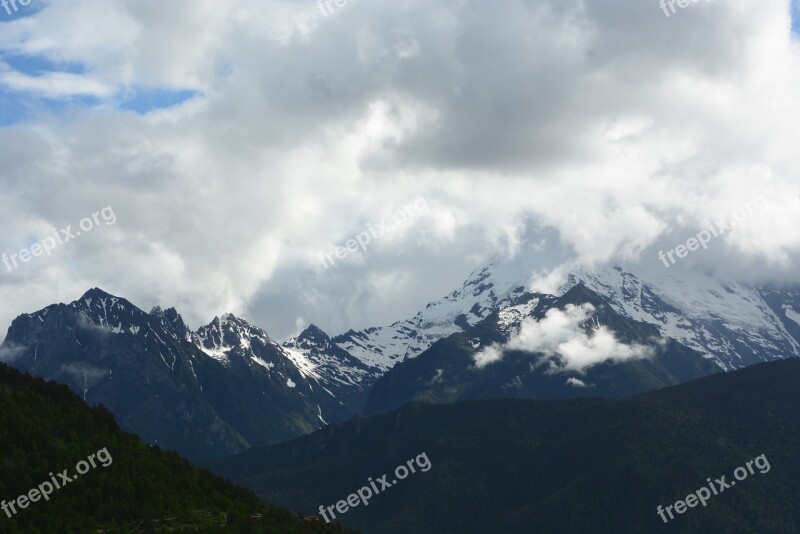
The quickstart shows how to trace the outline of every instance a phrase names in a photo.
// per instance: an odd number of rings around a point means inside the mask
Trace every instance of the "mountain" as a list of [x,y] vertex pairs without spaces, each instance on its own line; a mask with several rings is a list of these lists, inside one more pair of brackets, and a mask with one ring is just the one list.
[[591,267],[567,267],[541,271],[532,259],[521,256],[512,261],[495,263],[474,271],[460,288],[441,299],[430,303],[413,317],[385,327],[373,327],[358,331],[353,330],[332,339],[336,344],[354,356],[386,371],[399,362],[417,357],[438,341],[454,334],[463,334],[494,313],[515,313],[513,308],[520,299],[539,298],[531,288],[534,279],[547,281],[548,293],[559,297],[580,283],[601,297],[621,316],[652,325],[665,337],[669,337],[707,356],[724,370],[738,369],[752,364],[800,355],[800,286],[780,287],[760,287],[729,281],[690,268],[648,269],[638,265],[598,265]]
[[220,457],[257,445],[270,444],[313,431],[328,422],[346,420],[362,404],[365,386],[343,379],[371,373],[369,368],[337,349],[327,356],[324,367],[305,357],[303,352],[278,345],[263,331],[228,313],[192,333],[176,310],[156,308],[148,314],[126,300],[94,288],[72,304],[56,304],[14,320],[0,349],[19,370],[67,384],[88,402],[108,405],[124,429],[139,435],[147,442],[175,449],[193,460]]
[[[573,266],[544,270],[537,267],[536,262],[522,254],[513,260],[492,264],[473,272],[460,288],[441,299],[430,303],[413,317],[387,326],[347,332],[332,339],[337,345],[359,359],[389,373],[378,381],[366,404],[367,413],[394,408],[409,400],[451,401],[465,398],[508,397],[559,398],[569,396],[623,395],[669,384],[707,374],[708,367],[700,374],[670,367],[672,358],[655,360],[667,366],[654,374],[640,368],[648,362],[630,362],[623,368],[610,364],[593,369],[593,376],[613,365],[618,373],[639,375],[620,379],[609,391],[590,377],[572,376],[572,383],[552,387],[554,376],[542,383],[541,369],[524,369],[534,362],[515,351],[506,352],[503,366],[488,366],[479,378],[470,359],[479,347],[508,340],[521,325],[520,320],[531,316],[533,303],[541,309],[579,285],[594,294],[619,317],[655,328],[658,336],[682,344],[681,351],[693,350],[725,371],[800,354],[800,286],[756,286],[728,281],[689,267],[673,266],[670,270],[636,265],[596,265],[590,268]],[[548,295],[531,289],[546,286]],[[423,354],[422,362],[412,362]]]
[[713,357],[720,367],[727,370],[738,369],[752,364],[800,355],[800,315],[794,310],[800,310],[800,287],[756,287],[721,279],[689,269],[651,273],[644,279],[618,266],[607,266],[590,269],[575,269],[561,288],[566,288],[580,282],[604,296],[619,313],[657,326],[663,334]]
[[[5,533],[57,532],[67,534],[93,532],[171,531],[285,533],[344,532],[339,526],[306,520],[278,507],[264,505],[255,495],[204,470],[197,469],[176,454],[146,445],[133,435],[122,432],[109,411],[103,406],[90,407],[67,387],[23,374],[5,365],[0,364],[0,449],[3,459],[0,463],[0,494],[4,511],[0,512],[0,530]],[[21,495],[29,495],[29,502],[19,501]]]
[[465,328],[483,319],[508,299],[518,296],[525,291],[523,287],[516,287],[508,291],[504,298],[498,297],[493,283],[487,281],[488,273],[483,273],[476,276],[474,274],[457,290],[440,300],[429,304],[412,318],[394,323],[386,327],[373,327],[359,331],[351,330],[332,339],[334,343],[362,361],[385,371],[389,370],[397,363],[417,356],[437,341],[455,333],[463,332]]
[[360,411],[372,386],[382,374],[380,368],[366,364],[335,344],[327,334],[312,324],[298,336],[283,343],[283,348],[297,364],[300,369],[305,371],[353,413]]
[[[348,421],[279,445],[253,449],[229,459],[213,468],[219,473],[249,487],[265,500],[317,514],[320,506],[334,504],[385,475],[389,485],[363,505],[351,509],[339,518],[346,524],[376,534],[410,532],[425,533],[543,532],[552,533],[731,532],[785,533],[800,532],[800,465],[796,458],[800,445],[800,389],[800,360],[792,358],[712,376],[633,397],[614,400],[584,399],[549,401],[502,399],[460,402],[450,405],[413,403],[394,412]],[[705,507],[697,504],[665,524],[656,510],[681,500],[724,475],[730,487],[708,498]],[[431,467],[397,479],[400,466],[424,453]],[[749,463],[754,472],[735,484],[733,472]]]
[[[148,442],[175,449],[191,459],[212,459],[308,433],[328,423],[345,420],[365,408],[371,413],[394,408],[413,399],[446,402],[467,398],[510,397],[561,398],[568,396],[621,396],[688,380],[710,373],[800,355],[800,287],[755,287],[723,280],[687,269],[649,271],[637,266],[603,266],[539,272],[528,258],[522,257],[476,270],[458,289],[410,318],[388,326],[350,332],[331,338],[313,324],[295,338],[279,344],[264,331],[228,313],[193,332],[175,309],[154,308],[149,314],[123,299],[94,288],[72,304],[58,304],[15,319],[0,350],[0,359],[36,375],[66,383],[88,401],[108,404],[125,430],[135,432]],[[560,362],[541,352],[519,349],[524,329],[534,331],[551,310],[574,313],[557,302],[579,286],[585,298],[574,306],[596,305],[573,333],[593,344],[611,337],[622,355],[644,348],[651,357],[622,359],[616,356],[586,368],[554,369]],[[503,352],[502,362],[485,365],[476,374],[475,358],[489,356],[492,350]],[[548,291],[534,291],[533,274],[549,283]]]
[[[525,293],[508,301],[505,306],[463,332],[439,341],[415,358],[400,362],[377,381],[366,402],[364,412],[368,414],[390,411],[412,401],[447,403],[467,399],[512,398],[561,399],[577,397],[622,397],[688,381],[722,371],[719,367],[700,353],[661,335],[657,327],[622,316],[600,296],[579,283],[560,297],[534,293]],[[584,361],[589,356],[603,352],[608,343],[607,358]],[[627,352],[632,353],[629,359],[616,362],[616,357]],[[481,356],[493,358],[491,363],[480,365]],[[541,342],[549,338],[555,342],[547,344]]]

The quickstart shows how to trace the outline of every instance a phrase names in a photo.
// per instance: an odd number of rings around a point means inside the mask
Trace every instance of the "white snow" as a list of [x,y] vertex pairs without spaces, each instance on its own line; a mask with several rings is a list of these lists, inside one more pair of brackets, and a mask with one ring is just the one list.
[[783,308],[785,314],[787,318],[800,326],[800,314],[796,313],[789,305],[784,305]]
[[204,353],[227,366],[231,364],[228,356],[228,351],[223,347],[207,348],[201,344],[198,344],[198,346]]
[[254,362],[260,365],[269,370],[273,368],[275,366],[273,363],[264,361],[263,359],[254,355],[250,357]]
[[[611,302],[616,311],[631,318],[657,326],[663,335],[673,338],[713,359],[724,369],[740,368],[746,364],[737,353],[733,341],[744,344],[752,351],[763,354],[791,352],[798,355],[798,344],[788,333],[781,322],[756,289],[739,283],[725,281],[688,268],[663,269],[645,273],[646,281],[627,269],[610,265],[584,269],[573,269],[573,279],[562,287],[563,292],[579,281]],[[680,313],[668,312],[650,303],[643,305],[641,297],[643,290],[655,295],[667,304],[677,309]]]
[[[580,281],[607,300],[616,311],[627,317],[656,326],[663,335],[673,338],[713,360],[724,369],[738,368],[758,360],[771,359],[781,354],[800,355],[800,344],[787,332],[783,323],[761,296],[758,289],[739,283],[727,282],[704,273],[679,265],[666,269],[661,266],[646,269],[638,265],[603,265],[586,268],[567,265],[547,271],[538,270],[535,259],[518,258],[512,261],[496,264],[474,271],[460,289],[426,307],[412,318],[383,327],[369,328],[348,336],[339,346],[365,363],[386,370],[405,359],[415,357],[438,340],[462,330],[455,323],[457,317],[463,314],[468,324],[473,325],[494,311],[498,311],[500,328],[509,329],[529,313],[538,302],[536,298],[523,305],[509,306],[510,299],[520,295],[536,280],[548,279],[552,294],[561,295]],[[800,313],[784,305],[785,316],[800,325]]]
[[319,379],[320,377],[316,370],[316,365],[302,352],[292,348],[276,346],[277,348],[282,351],[285,356],[294,364],[303,375],[310,378]]
[[[385,371],[404,359],[416,357],[438,340],[464,330],[455,324],[458,315],[463,315],[468,325],[474,325],[486,317],[511,298],[523,294],[534,271],[522,258],[512,261],[493,264],[473,271],[461,287],[441,299],[430,303],[412,318],[384,327],[370,328],[359,332],[348,341],[340,343],[340,347],[364,362]],[[513,322],[520,316],[528,313],[537,302],[530,302],[501,316],[501,322]]]

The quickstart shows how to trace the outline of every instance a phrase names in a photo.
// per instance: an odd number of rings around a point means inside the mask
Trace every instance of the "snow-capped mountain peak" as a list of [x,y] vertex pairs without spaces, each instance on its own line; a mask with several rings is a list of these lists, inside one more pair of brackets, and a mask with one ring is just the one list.
[[800,355],[800,345],[779,316],[781,310],[773,308],[764,298],[766,290],[737,282],[719,279],[707,273],[686,269],[649,273],[643,276],[617,265],[572,270],[562,291],[580,282],[605,298],[618,312],[631,318],[657,326],[664,335],[675,339],[715,360],[723,369],[730,370],[765,361]]
[[[98,288],[93,288],[85,293],[81,298],[69,304],[70,308],[79,312],[83,320],[80,324],[84,327],[98,327],[106,330],[111,333],[116,334],[128,333],[135,334],[147,325],[147,315],[142,311],[125,299],[114,296]],[[37,313],[42,314],[46,309]]]
[[380,367],[371,365],[355,357],[339,346],[324,332],[315,325],[311,325],[295,338],[290,339],[283,344],[283,348],[287,355],[303,373],[316,379],[328,391],[340,398],[356,403],[360,403],[360,399],[365,398],[370,387],[383,371]]
[[195,333],[195,342],[205,353],[226,365],[230,364],[230,352],[237,348],[245,352],[250,352],[254,343],[266,346],[272,344],[266,332],[259,328],[251,325],[246,321],[237,317],[231,313],[226,313],[221,316],[216,317],[207,325],[199,328]]
[[[551,296],[560,296],[581,282],[624,316],[657,326],[661,333],[703,353],[724,369],[729,370],[760,362],[800,355],[800,288],[760,288],[722,279],[687,268],[647,271],[636,265],[610,265],[552,269],[548,280],[563,279]],[[473,271],[461,287],[439,300],[430,303],[412,318],[384,327],[373,327],[359,331],[350,331],[332,339],[335,343],[363,361],[385,370],[404,360],[415,357],[440,339],[468,329],[495,312],[500,313],[500,323],[512,324],[529,310],[530,300],[520,307],[520,298],[526,295],[543,296],[530,289],[534,273],[541,276],[542,272],[531,262],[526,266],[524,257],[513,261],[495,263]]]

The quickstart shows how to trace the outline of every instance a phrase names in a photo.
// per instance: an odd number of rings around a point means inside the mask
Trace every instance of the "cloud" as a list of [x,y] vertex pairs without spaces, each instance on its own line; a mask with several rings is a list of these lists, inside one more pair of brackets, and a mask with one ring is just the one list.
[[503,348],[496,345],[491,345],[491,346],[484,348],[473,356],[475,363],[478,368],[482,368],[490,364],[501,361],[503,357]]
[[108,337],[114,335],[111,329],[95,322],[82,311],[77,314],[76,321],[76,326],[80,329],[102,337]]
[[12,363],[27,350],[27,347],[10,342],[4,342],[0,347],[0,362],[8,364]]
[[14,71],[3,70],[0,74],[0,84],[13,91],[22,91],[54,99],[60,99],[75,96],[92,96],[101,98],[110,96],[114,91],[112,87],[81,75],[58,72],[53,72],[38,76],[30,76]]
[[[2,79],[23,119],[0,129],[0,253],[16,253],[38,237],[77,222],[102,206],[113,205],[120,219],[112,230],[93,233],[0,277],[1,325],[21,313],[74,298],[96,285],[144,306],[175,305],[195,326],[227,311],[250,316],[278,339],[293,334],[298,316],[334,333],[403,319],[458,286],[471,271],[492,259],[522,256],[545,235],[581,262],[640,261],[685,241],[705,225],[762,194],[770,204],[770,217],[753,217],[692,261],[709,270],[737,268],[736,275],[797,279],[800,237],[797,231],[800,156],[793,141],[800,116],[800,45],[790,32],[789,1],[702,2],[667,19],[657,4],[627,0],[456,1],[354,2],[335,16],[323,17],[314,1],[218,0],[78,0],[46,3],[37,13],[2,24],[0,51],[9,67]],[[320,273],[318,255],[422,195],[431,212],[349,261]],[[198,96],[174,106],[135,115],[120,106],[127,94],[184,90]],[[60,108],[42,100],[94,94],[100,102],[71,101]],[[7,56],[46,66],[29,73]],[[529,255],[533,274],[541,254]],[[544,286],[556,282],[543,271]]]
[[[539,322],[529,317],[523,320],[520,327],[505,344],[498,346],[490,346],[474,355],[474,360],[478,368],[482,368],[490,364],[501,361],[506,351],[521,351],[538,354],[539,361],[548,363],[550,372],[564,372],[571,371],[582,373],[594,366],[608,362],[616,363],[652,357],[655,353],[652,347],[639,344],[629,345],[619,342],[607,327],[594,323],[586,330],[587,323],[592,319],[595,309],[590,303],[577,306],[570,304],[564,310],[550,309]],[[567,381],[573,385],[581,385],[576,382]]]
[[76,363],[65,364],[61,366],[60,371],[66,374],[78,382],[78,384],[86,388],[90,388],[98,383],[109,374],[109,371],[94,367],[88,364],[81,362],[74,362]]
[[585,382],[577,378],[573,377],[567,379],[566,383],[575,387],[581,388],[585,388],[586,386]]

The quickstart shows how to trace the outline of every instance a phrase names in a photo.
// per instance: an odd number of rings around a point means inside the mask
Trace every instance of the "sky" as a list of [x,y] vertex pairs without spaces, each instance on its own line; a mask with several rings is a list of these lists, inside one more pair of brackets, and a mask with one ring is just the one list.
[[75,299],[93,286],[127,298],[142,308],[175,306],[194,328],[227,311],[242,316],[280,340],[312,322],[332,334],[401,320],[460,286],[469,273],[492,261],[526,260],[532,271],[563,261],[584,264],[612,262],[659,265],[658,251],[672,251],[715,221],[742,213],[739,223],[685,261],[698,268],[748,282],[797,282],[800,221],[800,100],[800,9],[790,0],[715,0],[693,3],[666,16],[657,0],[408,0],[401,2],[348,1],[340,7],[310,0],[34,0],[10,14],[0,6],[0,252],[9,266],[0,264],[0,329],[20,314]]

